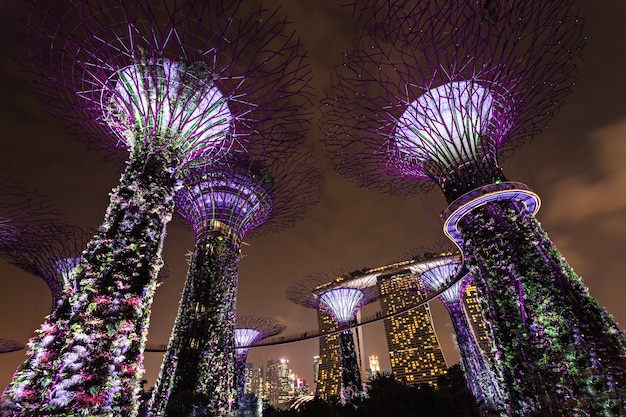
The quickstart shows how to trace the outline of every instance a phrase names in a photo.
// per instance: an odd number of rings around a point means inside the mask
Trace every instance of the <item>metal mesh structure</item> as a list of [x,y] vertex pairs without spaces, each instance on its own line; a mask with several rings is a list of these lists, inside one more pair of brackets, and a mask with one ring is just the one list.
[[271,317],[264,317],[248,315],[241,315],[236,318],[235,330],[254,330],[254,336],[248,337],[235,338],[236,348],[240,351],[248,350],[256,344],[264,339],[281,333],[286,329],[286,325],[282,322]]
[[5,177],[0,180],[0,254],[9,251],[20,250],[20,245],[24,243],[24,239],[20,239],[20,234],[27,228],[35,229],[44,227],[50,223],[57,223],[62,217],[59,211],[55,209],[50,200],[31,189],[21,182],[11,178]]
[[291,147],[287,142],[271,141],[266,145],[259,146],[261,152],[234,153],[217,162],[198,165],[186,170],[183,176],[183,187],[177,192],[176,199],[177,203],[176,210],[193,228],[196,239],[200,239],[206,233],[214,229],[222,229],[236,241],[240,241],[248,235],[256,236],[282,230],[302,219],[321,198],[323,177],[320,168],[313,156],[312,149],[304,147]]
[[9,339],[1,337],[0,338],[0,354],[4,353],[8,353],[20,350],[24,348],[24,345],[14,340]]
[[[547,126],[576,81],[576,66],[585,43],[574,1],[479,2],[388,2],[384,5],[366,1],[364,16],[374,26],[357,41],[358,50],[346,54],[322,103],[323,144],[340,173],[364,186],[400,194],[410,194],[438,185],[450,205],[443,214],[445,234],[460,247],[480,296],[480,303],[494,342],[496,371],[503,376],[506,402],[499,412],[512,416],[556,416],[569,413],[621,415],[626,411],[626,339],[612,317],[600,306],[551,241],[534,216],[539,208],[539,197],[523,184],[507,181],[498,162]],[[385,11],[373,18],[371,10]]]
[[[494,372],[488,358],[479,345],[465,311],[463,302],[465,295],[465,290],[472,278],[466,275],[450,286],[443,292],[438,297],[442,302],[450,316],[461,358],[461,365],[465,375],[465,379],[480,408],[485,415],[502,410],[506,402],[503,397],[504,391],[501,386],[502,382],[502,377]],[[446,257],[447,262],[435,264],[430,268],[422,272],[419,277],[420,287],[429,294],[438,292],[443,288],[455,277],[463,271],[460,256]]]
[[16,36],[8,39],[34,91],[48,101],[50,111],[80,133],[91,147],[107,150],[119,147],[130,152],[119,186],[113,190],[103,224],[87,247],[74,278],[80,290],[67,293],[30,343],[32,353],[6,388],[0,408],[6,415],[61,414],[91,414],[130,415],[138,409],[134,398],[139,386],[151,304],[158,279],[165,228],[172,215],[181,169],[200,158],[215,161],[230,151],[254,148],[257,137],[277,138],[276,132],[288,132],[279,139],[300,142],[304,118],[300,112],[307,99],[307,69],[298,41],[279,12],[262,9],[244,10],[241,2],[170,2],[164,0],[114,4],[105,1],[57,2],[48,5],[35,1],[5,3],[3,13]]
[[[321,195],[321,174],[312,158],[310,150],[289,148],[273,149],[269,143],[258,156],[252,152],[229,155],[224,161],[192,167],[183,174],[183,186],[176,194],[177,210],[193,227],[197,239],[177,317],[154,393],[152,410],[157,415],[174,408],[188,413],[189,401],[183,401],[191,392],[195,399],[193,406],[207,411],[232,407],[231,391],[234,387],[232,377],[236,364],[235,306],[241,241],[250,232],[276,231],[302,218]],[[206,370],[199,373],[195,369]]]
[[[440,184],[449,199],[501,176],[496,156],[503,156],[546,127],[548,120],[556,114],[561,99],[570,92],[575,80],[575,64],[585,41],[581,35],[582,21],[572,13],[572,2],[537,1],[511,6],[507,2],[492,3],[492,9],[485,9],[481,2],[423,2],[410,6],[402,2],[391,2],[375,20],[374,27],[359,40],[360,51],[345,54],[344,65],[337,67],[335,81],[328,89],[322,108],[324,115],[321,123],[325,146],[341,173],[369,187],[405,194],[430,188],[433,183]],[[372,7],[380,2],[366,2]]]
[[12,40],[20,49],[18,61],[28,73],[33,90],[51,103],[50,110],[81,134],[89,146],[103,150],[118,147],[129,149],[153,145],[159,148],[174,142],[178,150],[179,164],[203,156],[214,156],[249,143],[251,133],[268,131],[268,124],[288,125],[293,131],[301,131],[303,116],[296,117],[307,98],[307,77],[306,64],[297,39],[277,10],[249,9],[240,2],[135,2],[131,4],[113,4],[102,1],[59,4],[52,9],[35,0],[10,6],[7,12],[12,18],[11,25],[22,24],[16,28],[16,38]]
[[77,284],[73,279],[73,274],[80,261],[82,251],[86,248],[87,242],[94,236],[94,231],[63,223],[56,222],[37,227],[30,227],[23,229],[19,236],[18,248],[7,252],[3,255],[9,263],[44,280],[52,292],[53,306],[61,299],[64,287],[67,291],[78,291]]
[[362,383],[352,331],[349,328],[353,323],[357,313],[365,305],[378,299],[378,288],[369,281],[350,279],[360,274],[359,270],[352,273],[345,271],[336,270],[307,275],[299,279],[287,288],[286,295],[289,300],[304,307],[317,309],[326,313],[334,319],[340,329],[345,328],[339,334],[339,343],[342,371],[340,397],[342,402],[349,402],[354,398],[362,394],[364,390]]
[[[377,300],[378,295],[376,287],[370,283],[351,279],[351,272],[347,270],[336,270],[310,274],[299,279],[287,288],[286,293],[287,299],[304,307],[323,310],[337,321],[339,326],[343,327],[351,325],[356,314],[361,307]],[[332,302],[325,303],[324,294],[329,294],[337,293],[336,297],[327,297],[328,300],[339,301],[336,309]],[[347,315],[343,307],[345,303],[354,307]],[[341,290],[356,290],[345,292]],[[347,297],[340,297],[344,293]],[[360,275],[355,272],[355,276]]]
[[246,363],[248,354],[251,348],[257,343],[268,337],[276,335],[282,332],[286,329],[286,325],[282,322],[273,318],[248,315],[238,315],[236,319],[235,330],[236,359],[235,374],[235,383],[237,394],[238,409],[242,412],[248,408],[244,398],[246,381],[248,377],[246,369]]

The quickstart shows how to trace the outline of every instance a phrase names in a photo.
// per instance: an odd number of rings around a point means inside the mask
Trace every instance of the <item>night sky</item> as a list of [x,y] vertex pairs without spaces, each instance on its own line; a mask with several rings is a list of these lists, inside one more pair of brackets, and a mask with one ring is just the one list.
[[[506,177],[527,184],[542,197],[542,207],[537,216],[546,231],[595,296],[619,322],[626,323],[626,265],[624,261],[626,237],[626,2],[611,0],[584,0],[579,13],[585,18],[588,40],[574,93],[566,99],[548,129],[529,142],[503,164]],[[316,311],[295,305],[285,298],[285,289],[299,277],[320,271],[381,266],[396,260],[409,251],[444,240],[439,214],[447,204],[439,191],[404,198],[362,189],[335,174],[321,151],[317,153],[326,171],[324,197],[303,221],[282,232],[245,240],[240,270],[237,313],[274,317],[287,323],[286,335],[317,328]],[[74,225],[96,227],[101,223],[108,201],[108,193],[118,183],[119,168],[87,149],[66,128],[45,114],[45,106],[26,88],[0,48],[0,122],[4,129],[0,144],[0,170],[51,198]],[[341,52],[349,50],[358,31],[342,1],[274,0],[267,5],[281,4],[295,26],[309,54],[318,99],[322,98],[332,67],[341,62]],[[25,343],[50,310],[51,298],[45,282],[0,260],[0,336]],[[174,320],[186,272],[186,254],[193,250],[192,232],[170,225],[163,254],[171,274],[155,295],[148,343],[167,343]],[[253,349],[248,361],[265,365],[268,358],[289,360],[294,372],[313,385],[312,359],[319,349],[317,340]],[[459,361],[452,342],[451,325],[441,304],[433,303],[436,327],[449,366]],[[364,327],[365,353],[378,354],[384,371],[390,369],[382,323]],[[4,389],[25,355],[25,350],[0,355],[0,389]],[[157,376],[163,353],[146,353],[146,378],[151,386]],[[320,134],[316,128],[318,111],[313,107],[312,129],[306,141],[315,144]],[[379,305],[375,303],[365,308],[365,316],[375,312]]]

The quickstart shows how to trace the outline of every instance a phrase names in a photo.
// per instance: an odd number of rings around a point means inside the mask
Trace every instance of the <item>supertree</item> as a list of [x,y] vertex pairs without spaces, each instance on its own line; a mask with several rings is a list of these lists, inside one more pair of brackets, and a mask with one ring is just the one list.
[[[44,242],[53,240],[65,234],[64,226],[60,226],[65,220],[59,210],[55,208],[50,199],[31,189],[21,182],[13,179],[5,178],[0,181],[0,257],[19,267],[22,260],[31,256],[26,253],[36,256],[37,252],[29,251]],[[45,282],[51,291],[54,301],[60,297],[62,284],[53,273],[45,275],[39,275]]]
[[[484,415],[493,412],[502,412],[506,402],[502,397],[504,391],[500,388],[501,382],[501,377],[496,376],[486,355],[482,350],[475,336],[464,307],[465,290],[471,281],[471,277],[463,267],[463,261],[460,255],[450,255],[430,260],[431,265],[421,272],[419,276],[419,287],[428,294],[435,294],[445,287],[446,289],[437,296],[449,313],[461,358],[461,366],[470,389]],[[447,288],[445,286],[460,274],[465,275]]]
[[71,290],[78,291],[77,282],[72,279],[74,270],[81,260],[81,254],[90,239],[94,235],[94,231],[65,223],[57,221],[49,223],[44,226],[23,228],[16,238],[14,249],[3,252],[2,256],[11,264],[44,280],[51,290],[53,308],[59,302],[63,294]]
[[155,386],[151,411],[154,415],[174,415],[200,413],[224,413],[231,410],[236,394],[233,378],[235,371],[235,311],[241,241],[251,232],[260,233],[280,230],[304,216],[321,195],[321,171],[317,169],[310,150],[303,148],[291,150],[285,146],[272,148],[267,144],[254,153],[254,148],[245,153],[231,155],[221,161],[188,169],[183,176],[184,185],[176,194],[177,212],[191,224],[195,235],[195,246],[175,323],[158,380]]
[[246,371],[246,363],[248,355],[252,347],[264,339],[278,334],[282,332],[286,329],[286,325],[280,321],[270,317],[263,317],[248,315],[239,315],[236,317],[235,332],[236,360],[235,373],[235,383],[237,392],[238,408],[240,411],[244,408],[241,402],[244,398],[245,394],[245,386],[247,378]]
[[[24,237],[34,230],[41,231],[41,237],[50,236],[50,223],[58,223],[62,218],[60,212],[54,207],[50,200],[39,193],[31,189],[21,182],[11,178],[5,177],[0,182],[0,256],[12,264],[12,255],[27,249],[30,242]],[[0,353],[7,353],[17,351],[25,348],[22,343],[8,338],[0,337]],[[53,294],[60,293],[60,286],[57,279],[52,277],[42,277]]]
[[541,1],[515,2],[422,2],[412,8],[403,3],[389,6],[389,15],[378,20],[378,26],[360,39],[358,52],[346,54],[344,65],[337,67],[338,82],[331,86],[323,107],[324,144],[342,173],[364,185],[407,195],[439,184],[449,205],[443,215],[445,233],[461,248],[480,295],[484,315],[493,334],[497,372],[502,374],[512,416],[617,415],[625,413],[626,383],[626,343],[622,331],[588,291],[535,219],[540,199],[526,185],[507,181],[497,159],[543,129],[574,84],[576,64],[584,43],[581,20],[573,14],[573,1]]
[[130,153],[118,187],[113,190],[103,224],[87,247],[73,277],[80,290],[68,292],[31,341],[31,350],[48,361],[27,360],[5,391],[1,409],[4,415],[70,414],[75,415],[135,415],[137,408],[135,397],[139,387],[150,309],[160,267],[165,227],[172,214],[181,171],[189,162],[201,158],[217,160],[229,150],[245,148],[252,132],[261,136],[279,125],[287,129],[300,123],[295,114],[301,105],[300,94],[308,85],[298,42],[275,10],[241,10],[241,1],[184,2],[152,1],[113,4],[105,1],[66,1],[44,4],[34,1],[7,3],[2,16],[12,16],[9,25],[20,24],[13,50],[19,50],[18,62],[24,64],[34,90],[47,99],[54,114],[87,135],[88,143],[102,148],[120,146]]
[[[59,222],[62,218],[61,213],[54,206],[50,200],[22,182],[13,178],[3,177],[0,181],[0,256],[12,250],[19,250],[22,240],[20,236],[26,230],[44,228],[49,224]],[[54,283],[46,282],[53,291]]]
[[362,307],[378,299],[378,290],[371,282],[351,278],[350,273],[339,271],[329,271],[307,275],[299,279],[287,288],[286,297],[291,301],[302,306],[319,310],[329,315],[337,324],[339,331],[339,341],[341,365],[342,368],[340,398],[343,403],[349,402],[354,398],[364,394],[363,384],[351,327],[355,324],[356,316]]
[[11,339],[3,338],[5,337],[0,337],[0,354],[3,353],[8,353],[20,350],[24,348],[23,344],[17,341]]

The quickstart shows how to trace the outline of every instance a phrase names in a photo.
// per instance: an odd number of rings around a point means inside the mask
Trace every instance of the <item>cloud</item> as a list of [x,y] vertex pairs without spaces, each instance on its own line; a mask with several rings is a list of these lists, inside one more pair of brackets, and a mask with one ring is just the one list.
[[599,173],[591,179],[585,170],[561,179],[550,186],[549,191],[551,198],[550,205],[545,205],[540,213],[540,217],[553,224],[563,227],[574,227],[584,223],[592,222],[605,233],[622,235],[624,227],[623,217],[626,213],[626,195],[623,191],[623,187],[626,182],[626,165],[623,160],[626,155],[626,118],[618,122],[590,133],[590,141],[594,146],[593,150],[597,159],[596,165],[599,169]]

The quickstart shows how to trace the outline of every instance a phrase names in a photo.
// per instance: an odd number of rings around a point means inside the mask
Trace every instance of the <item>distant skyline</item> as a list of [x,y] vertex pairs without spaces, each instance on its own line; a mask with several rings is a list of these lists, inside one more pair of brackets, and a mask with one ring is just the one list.
[[[542,207],[537,216],[546,231],[598,300],[625,328],[626,306],[622,299],[626,293],[626,264],[622,261],[626,247],[626,126],[626,3],[604,0],[580,3],[580,15],[586,19],[585,32],[589,38],[579,70],[579,80],[571,96],[565,99],[557,116],[545,130],[503,163],[507,178],[525,183],[541,196]],[[318,146],[317,156],[325,163],[325,196],[305,219],[290,229],[278,233],[245,240],[239,276],[238,311],[242,314],[271,316],[288,324],[284,336],[317,328],[316,312],[293,304],[285,298],[285,288],[304,275],[335,268],[375,267],[393,262],[414,249],[444,240],[439,214],[446,208],[445,200],[438,191],[412,196],[392,196],[359,188],[335,174]],[[3,49],[0,56],[0,122],[4,128],[0,146],[0,165],[4,172],[54,199],[73,224],[97,228],[103,220],[109,192],[119,179],[119,169],[82,145],[67,128],[45,115],[45,105],[26,89]],[[348,10],[335,0],[322,0],[315,2],[287,2],[281,10],[289,15],[310,55],[317,97],[321,98],[333,65],[341,63],[341,52],[350,48],[352,38],[359,35]],[[25,343],[50,309],[51,296],[44,282],[0,260],[0,336]],[[163,254],[171,274],[155,294],[148,344],[167,344],[187,270],[188,253],[193,250],[193,233],[172,223],[169,227]],[[268,359],[288,359],[294,372],[313,387],[313,356],[318,353],[317,339],[276,346],[252,348],[247,362],[266,365]],[[452,328],[445,309],[437,302],[431,303],[435,325],[449,367],[459,361],[452,337]],[[364,357],[377,353],[382,371],[390,369],[383,327],[381,322],[363,328]],[[0,354],[0,389],[4,389],[27,351]],[[151,387],[158,374],[162,353],[146,353],[146,378]],[[315,127],[318,114],[315,107],[308,143],[315,144],[320,134]],[[380,307],[375,303],[362,309],[365,317]],[[273,0],[267,6],[284,3]]]

